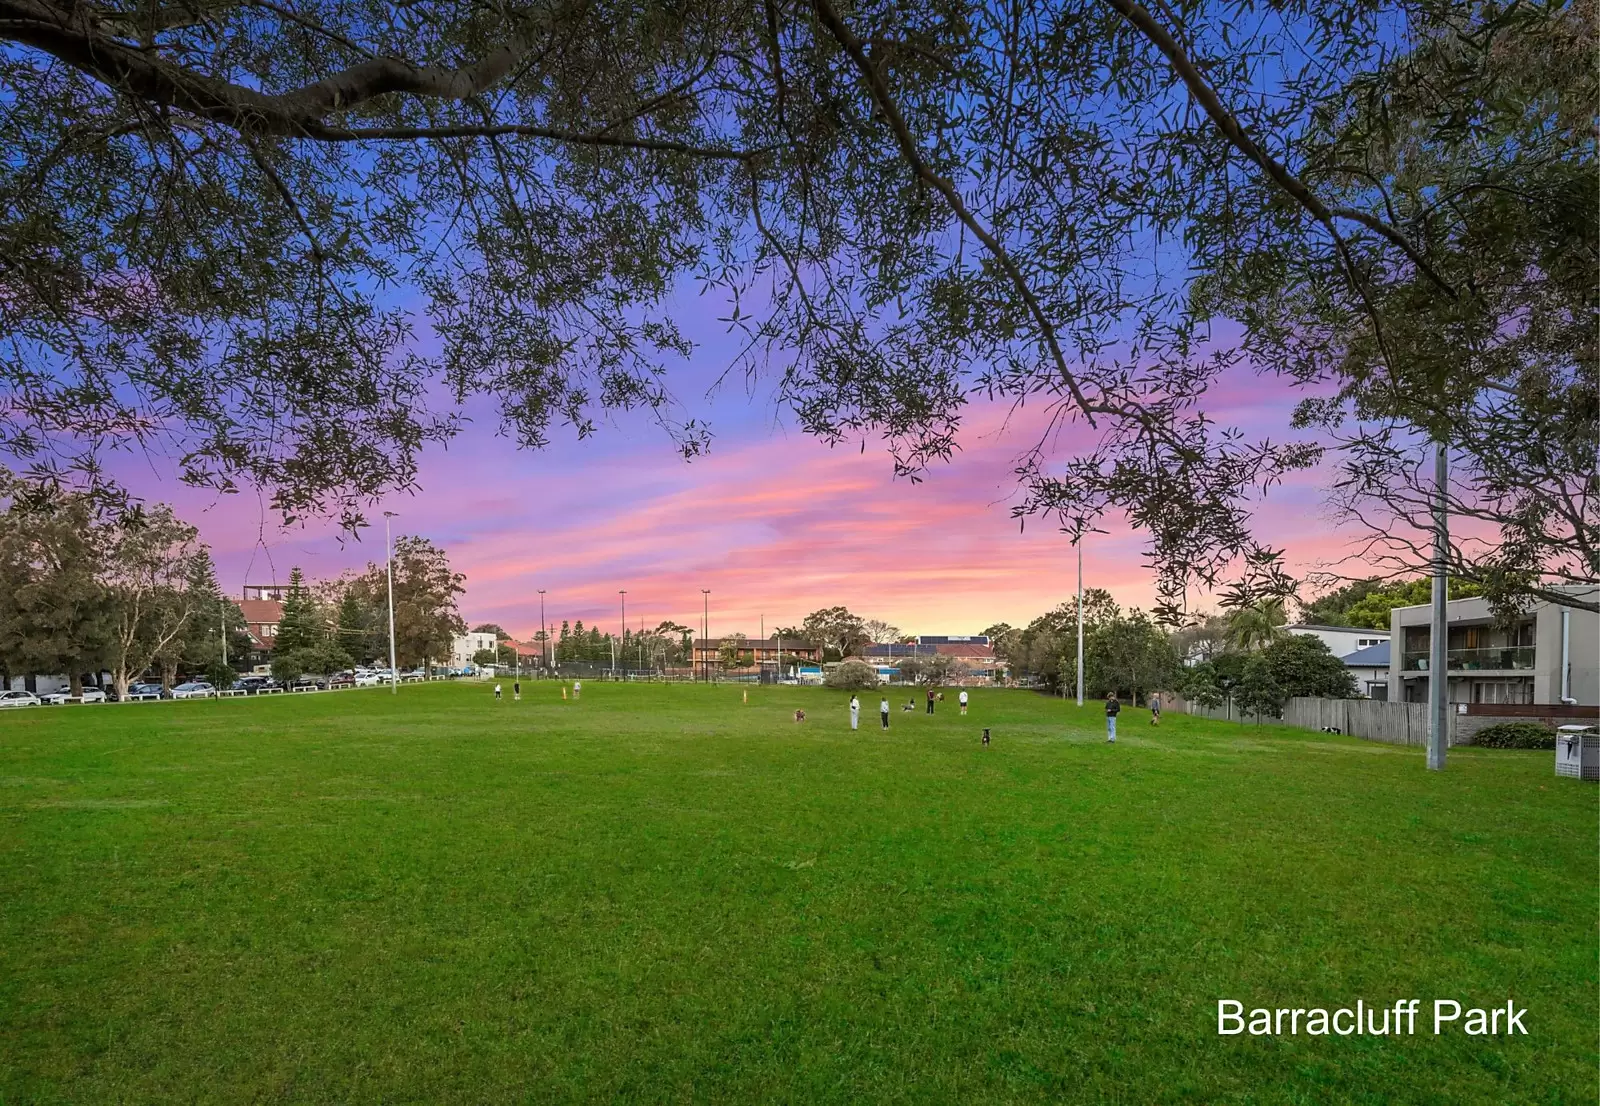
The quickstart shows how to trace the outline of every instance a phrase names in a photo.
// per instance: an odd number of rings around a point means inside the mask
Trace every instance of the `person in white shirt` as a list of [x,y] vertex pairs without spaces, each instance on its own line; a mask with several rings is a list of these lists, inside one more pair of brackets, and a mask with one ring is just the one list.
[[573,686],[573,699],[577,700],[581,693],[581,681],[575,680]]
[[964,716],[967,714],[968,702],[968,694],[966,690],[962,690],[959,694],[960,715]]
[[495,701],[500,701],[502,698],[502,687],[498,682],[494,687],[493,692]]
[[886,697],[880,700],[880,713],[882,729],[887,730],[889,727],[890,707]]
[[858,730],[859,714],[860,706],[858,697],[853,695],[849,703],[850,727],[852,731]]

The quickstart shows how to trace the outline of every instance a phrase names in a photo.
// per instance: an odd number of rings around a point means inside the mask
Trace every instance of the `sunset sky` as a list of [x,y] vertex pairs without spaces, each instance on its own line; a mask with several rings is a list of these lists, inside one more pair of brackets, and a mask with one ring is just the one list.
[[[728,340],[712,326],[700,326],[695,357],[671,382],[687,413],[708,419],[716,436],[709,456],[685,463],[662,430],[641,419],[625,419],[584,442],[562,429],[544,453],[525,453],[497,434],[497,415],[486,405],[469,410],[473,423],[450,447],[425,454],[416,495],[399,495],[371,512],[380,525],[354,542],[326,523],[284,530],[253,493],[222,497],[177,486],[158,459],[124,467],[124,477],[142,496],[173,502],[213,548],[223,587],[236,595],[242,584],[284,581],[295,564],[316,580],[383,558],[382,508],[397,510],[396,533],[420,534],[443,546],[468,582],[461,610],[469,623],[496,621],[518,636],[538,630],[538,588],[545,588],[547,621],[576,620],[615,630],[625,587],[629,626],[669,619],[697,626],[703,588],[710,588],[712,634],[792,625],[817,607],[841,604],[914,633],[975,633],[998,620],[1020,625],[1071,595],[1075,561],[1067,539],[1041,519],[1022,529],[1009,514],[1016,490],[1012,469],[1019,454],[1036,440],[1043,413],[975,403],[965,414],[960,454],[916,483],[894,479],[890,459],[876,442],[831,449],[799,431],[767,390],[734,385],[707,392],[727,362]],[[1349,552],[1320,515],[1322,475],[1310,473],[1275,491],[1260,511],[1262,536],[1287,549],[1290,566],[1303,569]],[[1154,593],[1139,534],[1115,524],[1085,545],[1086,585],[1107,587],[1123,605],[1150,605]],[[1241,370],[1210,394],[1207,410],[1217,423],[1283,438],[1293,394]]]

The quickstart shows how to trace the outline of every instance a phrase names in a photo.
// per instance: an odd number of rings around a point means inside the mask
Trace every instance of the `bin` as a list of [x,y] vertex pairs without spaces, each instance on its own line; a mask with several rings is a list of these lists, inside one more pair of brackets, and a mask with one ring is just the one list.
[[1600,728],[1593,724],[1569,724],[1558,727],[1557,733],[1555,771],[1556,775],[1600,782]]

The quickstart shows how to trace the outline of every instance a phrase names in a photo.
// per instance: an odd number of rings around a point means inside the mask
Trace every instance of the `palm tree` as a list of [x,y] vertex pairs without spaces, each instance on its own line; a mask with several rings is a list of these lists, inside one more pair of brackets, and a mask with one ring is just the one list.
[[1261,599],[1236,608],[1228,615],[1226,636],[1229,646],[1244,652],[1254,652],[1270,645],[1284,636],[1287,619],[1284,598],[1275,597]]

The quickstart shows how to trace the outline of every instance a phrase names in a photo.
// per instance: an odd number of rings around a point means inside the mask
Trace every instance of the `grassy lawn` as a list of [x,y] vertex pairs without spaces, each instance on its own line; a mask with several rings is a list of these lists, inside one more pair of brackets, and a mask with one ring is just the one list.
[[[587,685],[578,704],[547,683],[500,705],[478,684],[248,700],[36,709],[0,715],[0,1103],[680,1101],[759,1102],[1595,1102],[1598,790],[1553,776],[1552,754],[1453,749],[1447,773],[1426,773],[1421,750],[1173,716],[1153,732],[1143,712],[1125,710],[1118,745],[1106,746],[1101,715],[1024,692],[978,692],[967,720],[949,697],[934,718],[895,711],[890,733],[879,732],[873,694],[853,735],[839,693],[797,689],[665,687]],[[1217,999],[1275,1008],[1385,1004],[1422,998],[1416,1037],[1218,1037]],[[1432,1034],[1431,1000],[1526,1007],[1527,1037]]]

